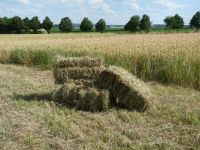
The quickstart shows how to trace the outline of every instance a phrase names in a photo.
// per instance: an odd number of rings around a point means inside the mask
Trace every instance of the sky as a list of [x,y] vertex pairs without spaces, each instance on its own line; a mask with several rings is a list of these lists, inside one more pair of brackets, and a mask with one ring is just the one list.
[[63,17],[70,17],[73,23],[80,23],[84,17],[88,17],[94,24],[101,18],[106,20],[107,24],[118,25],[123,25],[128,22],[131,16],[136,15],[143,16],[141,15],[145,14],[149,15],[153,24],[163,24],[163,19],[167,16],[171,16],[177,14],[177,13],[184,18],[185,24],[189,24],[189,22],[193,15],[198,11],[200,11],[200,0],[0,0],[0,17],[8,16],[7,17],[19,16],[23,18],[27,16],[30,18],[34,16],[38,16],[41,21],[46,17],[44,16],[49,16],[54,23],[58,24]]

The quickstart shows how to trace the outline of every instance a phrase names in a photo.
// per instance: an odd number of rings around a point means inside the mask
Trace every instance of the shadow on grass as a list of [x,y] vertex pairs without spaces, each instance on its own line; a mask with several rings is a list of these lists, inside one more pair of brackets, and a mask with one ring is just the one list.
[[74,107],[72,106],[67,105],[64,103],[60,102],[56,102],[53,100],[53,92],[48,92],[50,93],[34,93],[26,95],[20,94],[14,94],[14,99],[19,101],[20,100],[26,101],[29,102],[38,101],[38,102],[42,101],[41,102],[43,101],[46,102],[44,101],[49,102],[55,102],[56,105],[58,106],[65,107],[69,109],[74,109]]
[[52,94],[54,93],[50,92],[52,93],[45,93],[37,94],[39,93],[34,93],[27,95],[19,95],[15,94],[14,97],[16,100],[20,100],[31,101],[53,101]]
[[[19,101],[21,100],[29,102],[36,101],[41,101],[52,102],[53,100],[53,92],[48,92],[50,93],[34,93],[26,95],[20,94],[14,94],[14,99]],[[57,106],[65,107],[69,109],[75,109],[79,111],[91,112],[95,113],[93,112],[99,113],[104,111],[96,111],[86,110],[81,108],[77,108],[73,106],[68,105],[63,102],[56,102],[54,101]],[[114,109],[113,108],[117,110],[125,109],[129,111],[138,111],[136,110],[132,110],[128,109],[125,107],[116,103],[117,102],[113,99],[115,98],[111,98],[110,109]]]

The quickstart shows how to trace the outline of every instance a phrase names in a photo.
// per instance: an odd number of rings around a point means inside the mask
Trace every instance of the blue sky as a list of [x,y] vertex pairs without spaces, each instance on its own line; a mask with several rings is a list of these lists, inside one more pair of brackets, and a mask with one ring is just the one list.
[[184,19],[185,23],[188,24],[191,18],[195,12],[200,11],[200,0],[155,0],[0,0],[0,17],[8,16],[9,17],[15,16],[17,15],[23,17],[27,16],[29,17],[38,16],[42,22],[45,16],[49,16],[54,23],[59,23],[61,18],[67,16],[71,18],[74,23],[80,23],[83,17],[87,17],[95,23],[96,23],[98,19],[103,18],[106,20],[107,24],[125,24],[129,20],[131,16],[135,15],[139,15],[148,14],[151,18],[152,24],[158,24],[163,23],[163,19],[167,16],[173,15],[177,13],[181,15]]

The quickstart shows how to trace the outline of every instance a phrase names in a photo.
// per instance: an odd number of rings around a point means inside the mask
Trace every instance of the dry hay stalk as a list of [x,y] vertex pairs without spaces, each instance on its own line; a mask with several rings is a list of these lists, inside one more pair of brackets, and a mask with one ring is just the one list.
[[102,67],[104,64],[104,62],[102,58],[98,58],[84,57],[69,57],[67,58],[59,57],[57,58],[57,62],[55,66],[55,67],[60,68],[76,67]]
[[54,101],[68,105],[68,106],[83,110],[87,111],[96,112],[105,111],[109,109],[109,101],[110,95],[109,97],[109,92],[110,91],[97,89],[93,87],[88,87],[90,88],[81,85],[77,85],[73,83],[69,84],[65,84],[55,91],[53,96],[54,100]]
[[82,80],[80,79],[87,80],[96,80],[102,71],[104,69],[100,67],[90,68],[84,68],[76,67],[74,68],[54,68],[54,72],[53,75],[54,73],[55,83],[58,84],[63,84],[69,82],[71,80]]
[[98,86],[101,88],[108,89],[116,100],[118,104],[129,109],[134,109],[142,112],[146,110],[149,106],[149,101],[152,97],[150,90],[145,83],[134,76],[124,69],[119,67],[113,66],[112,66],[102,71],[97,81]]

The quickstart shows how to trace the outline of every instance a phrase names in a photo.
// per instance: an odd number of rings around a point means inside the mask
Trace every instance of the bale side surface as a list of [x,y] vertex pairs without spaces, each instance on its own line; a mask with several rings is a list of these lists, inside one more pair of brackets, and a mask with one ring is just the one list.
[[55,90],[53,97],[54,97],[54,101],[64,104],[70,107],[76,108],[81,110],[95,112],[107,111],[109,108],[109,101],[110,95],[108,90],[103,90],[97,89],[94,87],[88,87],[90,88],[81,85],[69,84],[63,84],[59,89]]
[[103,69],[102,67],[86,68],[74,67],[76,68],[54,68],[54,70],[53,74],[55,79],[55,83],[58,84],[62,84],[70,82],[70,80],[96,80],[102,71]]
[[101,88],[110,90],[111,94],[116,98],[119,105],[120,105],[129,109],[134,109],[138,111],[145,111],[149,106],[149,102],[152,97],[151,91],[150,90],[145,83],[134,76],[124,69],[119,67],[113,66],[112,66],[102,71],[102,72],[97,80],[97,85]]
[[104,65],[104,62],[102,58],[98,58],[84,57],[68,57],[66,58],[60,57],[57,59],[57,63],[54,65],[58,68],[76,67],[100,67]]

